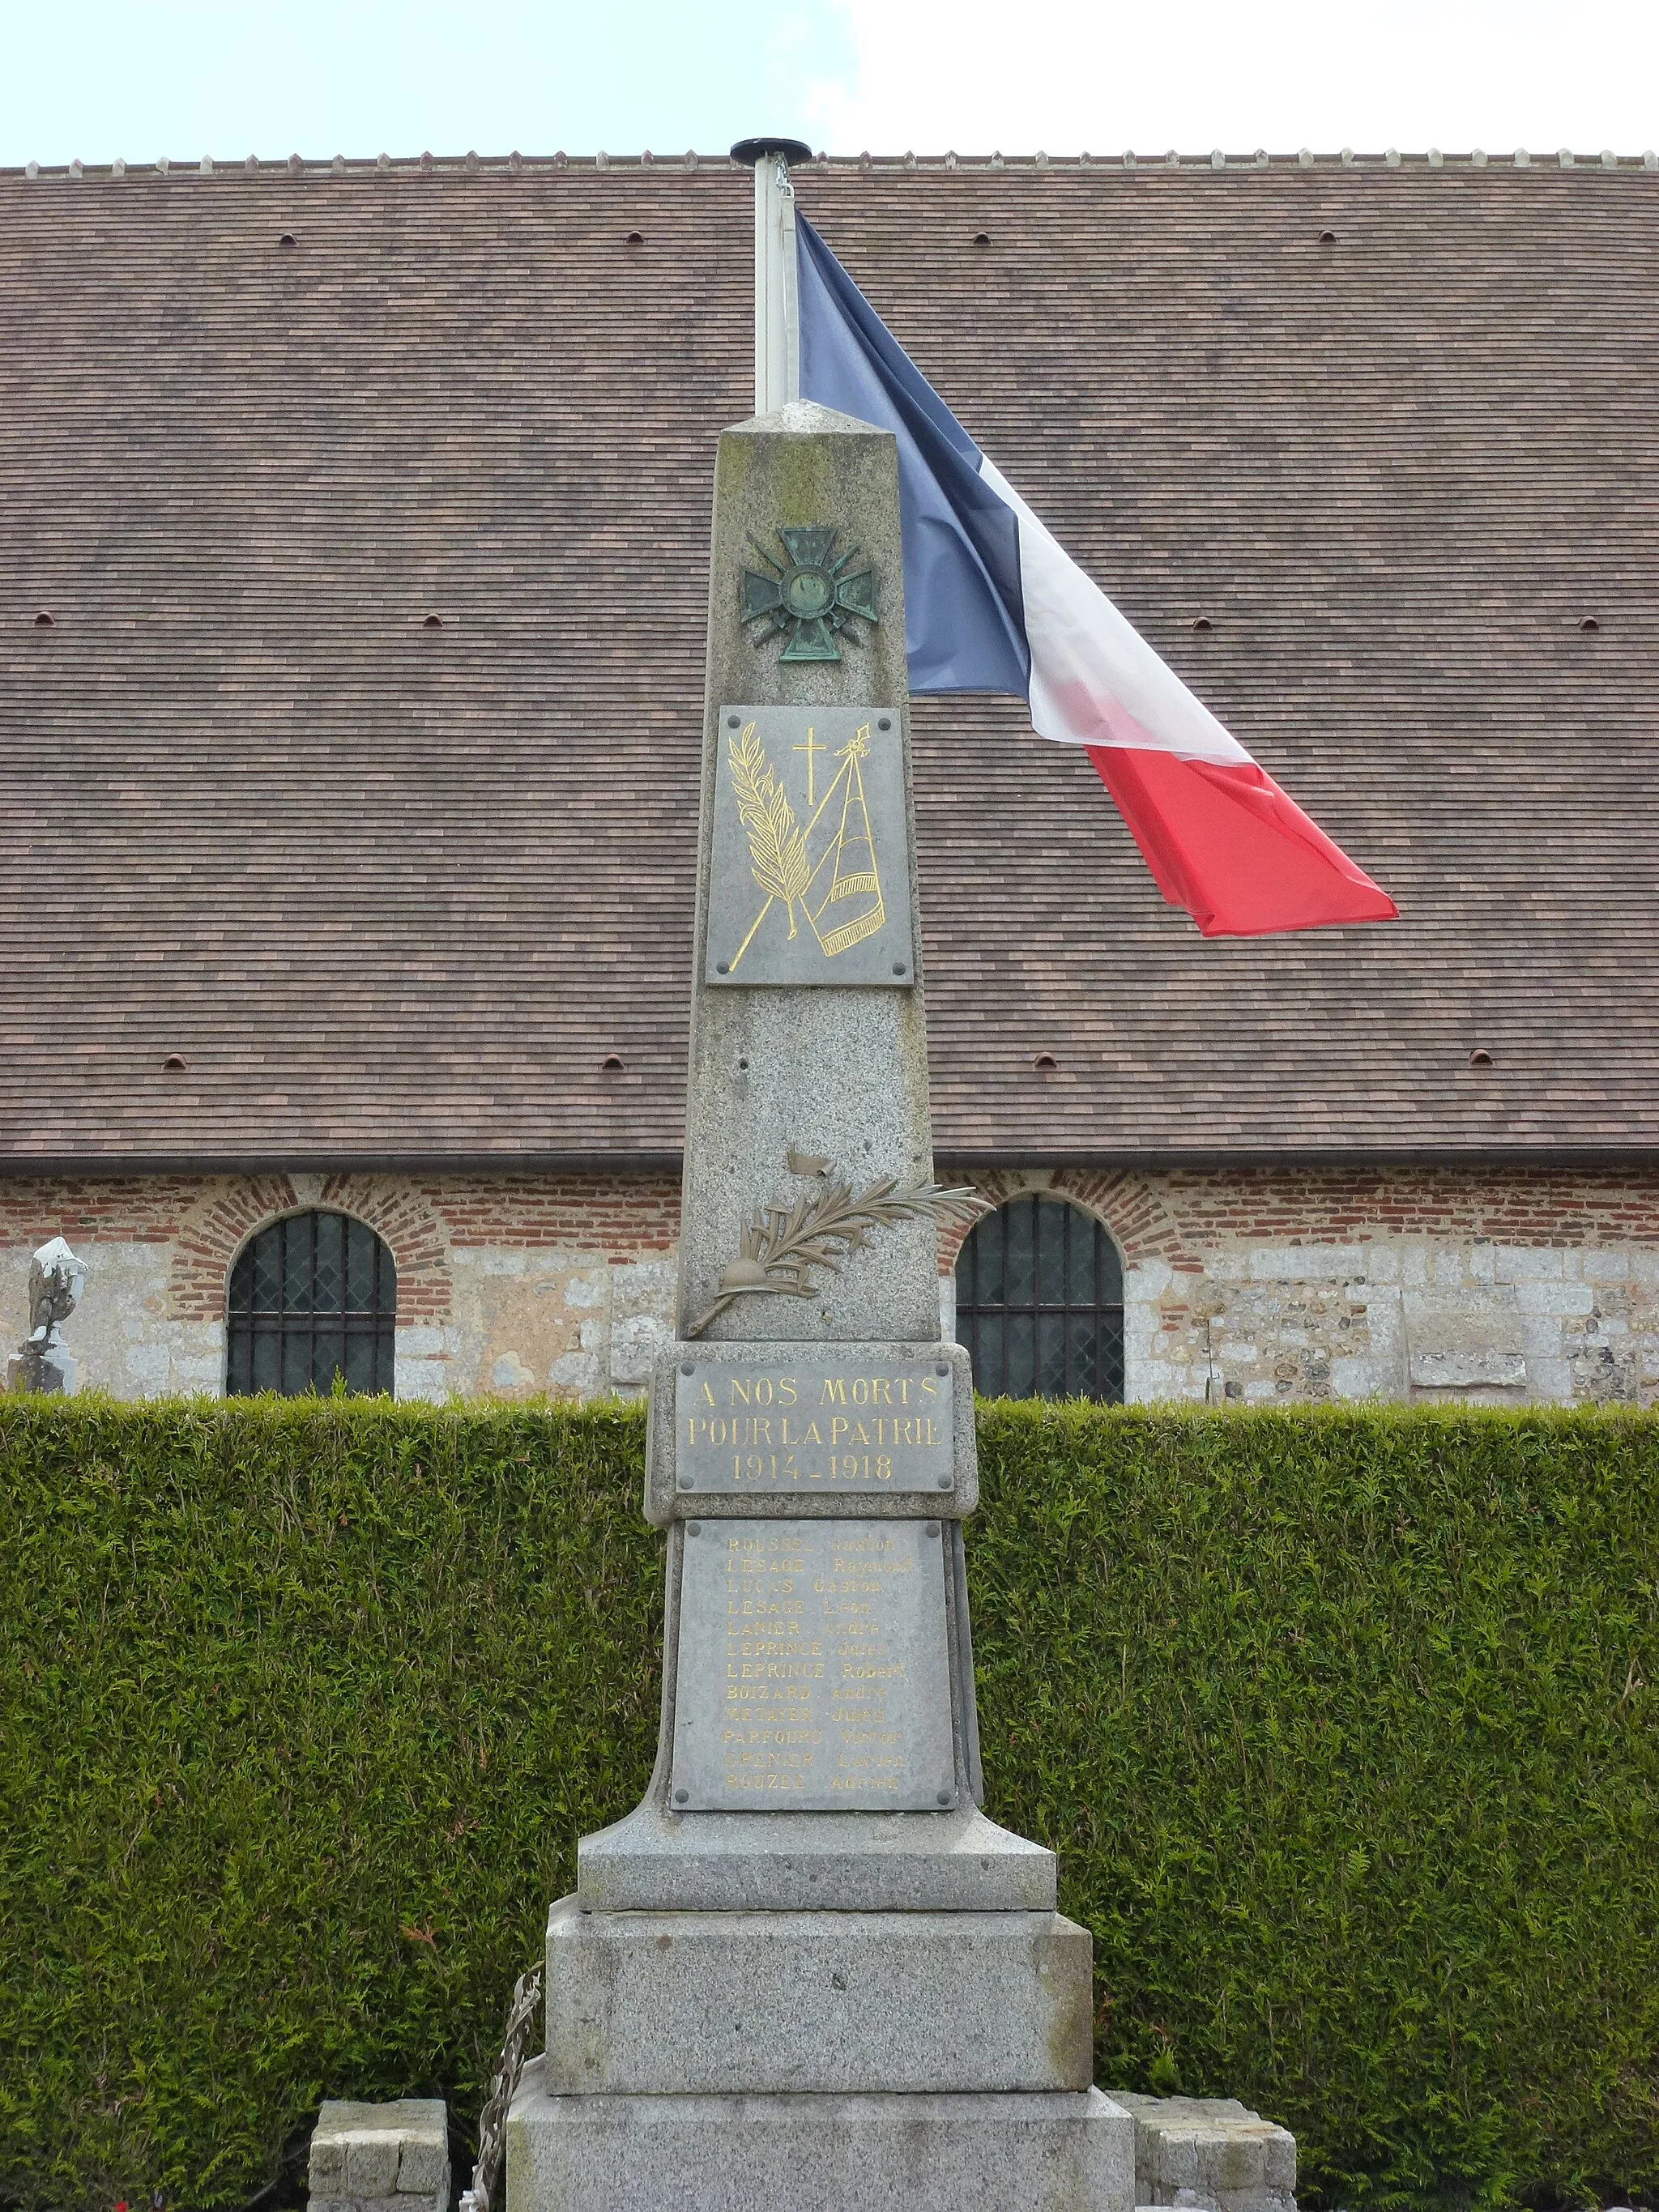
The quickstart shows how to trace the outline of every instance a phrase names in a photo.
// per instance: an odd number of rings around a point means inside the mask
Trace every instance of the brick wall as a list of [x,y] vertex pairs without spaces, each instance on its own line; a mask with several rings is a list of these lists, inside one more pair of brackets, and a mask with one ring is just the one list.
[[[1601,1172],[1443,1170],[1012,1171],[971,1177],[991,1200],[1048,1188],[1103,1220],[1124,1255],[1128,1387],[1131,1398],[1352,1399],[1659,1400],[1659,1177]],[[224,1290],[237,1252],[252,1234],[283,1212],[333,1206],[369,1222],[391,1247],[398,1276],[398,1390],[404,1395],[635,1393],[672,1324],[678,1184],[665,1178],[524,1176],[383,1176],[25,1178],[0,1182],[0,1341],[21,1337],[28,1253],[51,1234],[64,1234],[92,1268],[86,1300],[65,1332],[82,1383],[128,1396],[222,1387]],[[941,1244],[947,1312],[955,1236]]]

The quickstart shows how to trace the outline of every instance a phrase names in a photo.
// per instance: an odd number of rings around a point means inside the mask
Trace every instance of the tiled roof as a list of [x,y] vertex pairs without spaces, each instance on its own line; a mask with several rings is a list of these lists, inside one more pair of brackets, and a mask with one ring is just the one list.
[[[751,405],[750,176],[719,162],[375,164],[0,175],[0,1157],[17,1164],[664,1157],[679,1144],[712,441]],[[1394,927],[1208,944],[1158,897],[1084,757],[1030,738],[1012,702],[924,701],[915,713],[937,1133],[942,1155],[1038,1158],[1656,1152],[1656,770],[1659,694],[1659,180],[1644,165],[1486,162],[835,164],[799,173],[800,203],[998,465],[1220,717],[1402,906]]]

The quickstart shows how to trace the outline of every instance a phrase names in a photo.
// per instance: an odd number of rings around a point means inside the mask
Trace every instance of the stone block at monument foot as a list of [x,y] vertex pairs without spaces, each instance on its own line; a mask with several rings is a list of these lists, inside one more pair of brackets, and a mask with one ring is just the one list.
[[527,2070],[508,2124],[509,2212],[537,2208],[648,2208],[656,2212],[1133,2212],[1134,2183],[1133,2125],[1124,2110],[1096,2090],[1031,2094],[550,2096],[538,2061]]
[[308,2175],[311,2212],[448,2212],[450,2185],[446,2106],[441,2100],[409,2100],[374,2104],[333,2100],[324,2102],[311,2144]]
[[888,2092],[1082,2090],[1091,2082],[1091,1944],[1087,1931],[1055,1913],[985,1912],[584,1913],[573,1898],[553,1907],[548,1933],[546,2089],[557,2093]]
[[1295,2212],[1296,2143],[1292,2135],[1231,2099],[1158,2098],[1120,2091],[1115,2098],[1134,2122],[1137,2205],[1181,2207],[1181,2212]]

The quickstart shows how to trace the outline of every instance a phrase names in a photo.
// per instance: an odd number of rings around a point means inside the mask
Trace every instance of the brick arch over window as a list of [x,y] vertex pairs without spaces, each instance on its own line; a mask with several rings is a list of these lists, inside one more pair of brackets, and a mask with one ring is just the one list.
[[[1119,1249],[1126,1269],[1144,1260],[1161,1259],[1179,1273],[1201,1273],[1203,1261],[1188,1250],[1178,1225],[1161,1195],[1140,1176],[1131,1171],[1068,1170],[995,1170],[948,1176],[947,1181],[968,1182],[994,1207],[1016,1196],[1039,1191],[1067,1200],[1100,1222]],[[951,1273],[971,1224],[941,1228],[939,1249],[940,1273]]]
[[373,1228],[391,1251],[397,1273],[397,1318],[399,1327],[442,1322],[451,1315],[451,1284],[447,1245],[434,1208],[423,1191],[362,1174],[228,1177],[212,1185],[181,1224],[175,1242],[168,1287],[169,1317],[179,1320],[222,1322],[231,1272],[240,1251],[257,1233],[283,1217],[317,1208],[346,1213]]

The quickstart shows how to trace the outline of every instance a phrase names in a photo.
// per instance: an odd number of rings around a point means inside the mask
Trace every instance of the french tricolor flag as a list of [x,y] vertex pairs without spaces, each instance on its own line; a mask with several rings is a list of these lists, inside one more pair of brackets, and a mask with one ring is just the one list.
[[819,236],[795,211],[800,396],[894,433],[897,441],[910,691],[914,694],[984,691],[1024,697],[1037,735],[1085,748],[1168,902],[1188,911],[1205,937],[1249,935],[1395,919],[1395,904],[1285,793],[1152,650],[1019,498],[907,356]]

